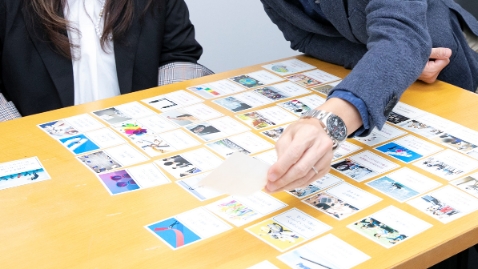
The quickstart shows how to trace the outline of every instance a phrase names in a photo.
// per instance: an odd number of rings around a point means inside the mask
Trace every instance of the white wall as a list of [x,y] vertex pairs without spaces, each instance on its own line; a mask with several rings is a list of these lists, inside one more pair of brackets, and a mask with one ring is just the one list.
[[290,49],[290,43],[286,41],[276,25],[272,23],[264,11],[262,3],[258,0],[185,0],[190,12],[190,18],[196,29],[196,38],[204,48],[204,53],[199,62],[212,70],[216,73],[278,59],[292,56],[300,54]]

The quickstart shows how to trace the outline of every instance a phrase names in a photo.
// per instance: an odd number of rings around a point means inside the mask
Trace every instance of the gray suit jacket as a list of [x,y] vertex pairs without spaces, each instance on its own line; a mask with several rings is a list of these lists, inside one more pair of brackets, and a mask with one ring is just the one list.
[[309,0],[313,8],[320,8],[330,23],[319,23],[305,14],[298,0],[261,0],[268,15],[283,33],[286,39],[291,42],[291,48],[307,54],[319,59],[353,69],[349,75],[335,88],[350,91],[363,100],[368,108],[370,123],[374,126],[381,127],[404,91],[419,77],[429,57],[432,47],[447,47],[452,49],[451,63],[443,70],[438,78],[468,90],[475,90],[478,86],[478,54],[469,48],[462,32],[462,27],[469,27],[474,34],[478,36],[478,21],[452,0]]

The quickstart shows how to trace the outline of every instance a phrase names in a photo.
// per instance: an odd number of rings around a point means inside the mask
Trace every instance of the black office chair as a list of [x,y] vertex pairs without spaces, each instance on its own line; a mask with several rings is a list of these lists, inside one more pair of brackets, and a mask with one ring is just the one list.
[[456,2],[462,6],[463,8],[469,12],[478,19],[478,0],[455,0],[455,2]]

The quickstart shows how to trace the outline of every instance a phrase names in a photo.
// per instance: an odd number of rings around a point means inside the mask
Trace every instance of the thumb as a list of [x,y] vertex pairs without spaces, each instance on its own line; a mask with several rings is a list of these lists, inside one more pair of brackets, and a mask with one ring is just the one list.
[[440,47],[436,48],[432,48],[431,54],[430,55],[430,59],[448,59],[451,57],[452,53],[451,49],[447,48]]

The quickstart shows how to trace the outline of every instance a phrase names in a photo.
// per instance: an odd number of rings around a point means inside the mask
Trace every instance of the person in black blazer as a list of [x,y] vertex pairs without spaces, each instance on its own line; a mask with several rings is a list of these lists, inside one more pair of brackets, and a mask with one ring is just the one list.
[[[76,57],[71,53],[76,47],[68,38],[74,24],[68,24],[63,15],[65,8],[64,4],[71,1],[49,0],[0,0],[0,92],[6,99],[0,98],[0,105],[10,104],[12,108],[12,102],[23,116],[74,105],[75,103],[74,74],[72,64]],[[120,94],[124,94],[180,80],[211,74],[210,70],[196,63],[202,54],[202,48],[195,38],[194,26],[190,23],[188,10],[184,0],[107,0],[103,3],[104,15],[103,33],[101,37],[101,46],[107,47],[108,37],[114,45],[114,56]],[[14,113],[0,109],[0,116]]]

